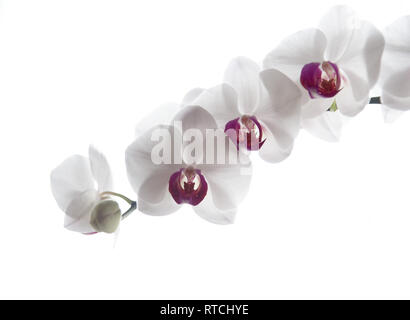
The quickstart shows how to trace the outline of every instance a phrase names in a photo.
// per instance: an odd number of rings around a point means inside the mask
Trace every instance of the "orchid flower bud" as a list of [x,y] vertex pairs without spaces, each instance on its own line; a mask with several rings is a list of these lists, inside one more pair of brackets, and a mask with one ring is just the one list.
[[92,210],[90,221],[91,226],[98,232],[113,233],[117,230],[121,219],[121,211],[119,207],[118,203],[112,200],[102,200],[96,204]]

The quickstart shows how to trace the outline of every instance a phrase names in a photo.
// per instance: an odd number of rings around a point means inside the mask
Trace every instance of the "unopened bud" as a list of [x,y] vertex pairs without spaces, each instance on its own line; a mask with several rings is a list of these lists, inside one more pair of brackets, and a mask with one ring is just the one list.
[[121,218],[121,211],[116,201],[110,200],[103,200],[96,204],[92,210],[90,221],[91,226],[98,232],[112,233],[116,231],[119,225]]

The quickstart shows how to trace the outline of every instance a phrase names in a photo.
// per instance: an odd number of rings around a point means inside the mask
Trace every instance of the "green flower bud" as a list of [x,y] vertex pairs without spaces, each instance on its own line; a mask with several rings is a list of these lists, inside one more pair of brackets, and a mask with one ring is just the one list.
[[112,200],[102,200],[93,207],[92,211],[90,221],[91,226],[98,232],[113,233],[117,230],[121,219],[121,211],[119,207],[118,203]]

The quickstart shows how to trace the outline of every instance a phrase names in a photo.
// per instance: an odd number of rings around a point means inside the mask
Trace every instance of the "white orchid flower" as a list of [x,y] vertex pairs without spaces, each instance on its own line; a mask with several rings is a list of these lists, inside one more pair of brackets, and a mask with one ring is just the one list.
[[382,88],[382,93],[381,98],[382,108],[386,122],[392,122],[400,116],[406,111],[410,110],[410,83],[409,79],[410,71],[410,16],[403,16],[385,29],[384,34],[386,42],[386,47],[383,55],[380,79],[380,84]]
[[[283,72],[296,82],[304,92],[304,98],[305,102],[302,108],[302,125],[311,133],[327,140],[333,141],[338,139],[343,121],[342,116],[353,117],[363,110],[369,102],[369,91],[376,83],[379,75],[381,59],[384,47],[384,36],[371,23],[358,19],[355,14],[348,6],[335,6],[322,19],[318,27],[298,32],[290,36],[281,42],[278,47],[268,54],[264,61],[264,69],[275,68]],[[328,115],[333,111],[337,115]]]
[[[139,210],[147,214],[159,216],[175,212],[184,204],[191,205],[194,211],[201,217],[211,222],[219,224],[228,224],[233,222],[239,204],[245,196],[248,190],[251,178],[251,164],[242,157],[230,163],[231,156],[238,156],[238,151],[222,132],[223,154],[218,153],[216,137],[207,135],[218,130],[215,119],[205,110],[199,106],[186,106],[177,113],[172,122],[179,125],[156,125],[138,137],[128,148],[126,152],[126,164],[129,181],[138,196]],[[199,149],[195,149],[195,154],[192,158],[192,146],[189,142],[193,133],[199,141]],[[163,152],[159,162],[154,159],[155,153],[162,148]],[[205,148],[210,141],[212,141],[211,148]]]
[[[132,206],[131,210],[135,209],[135,203],[122,195],[111,192],[113,185],[111,171],[105,156],[92,146],[89,146],[89,158],[79,155],[75,155],[68,158],[55,169],[51,172],[51,190],[58,205],[65,213],[65,227],[70,230],[86,234],[90,234],[101,232],[112,233],[116,231],[122,218],[120,209],[118,203],[109,197],[111,195],[118,196],[129,202]],[[130,209],[127,214],[131,212]]]
[[236,145],[239,150],[258,151],[261,158],[269,162],[279,162],[288,157],[292,150],[294,140],[299,131],[301,104],[301,93],[299,89],[287,76],[276,70],[267,70],[262,72],[259,66],[250,59],[243,57],[238,57],[230,63],[225,73],[224,80],[225,84],[203,91],[193,100],[192,104],[201,106],[211,113],[216,120],[220,128],[224,129],[226,133]]

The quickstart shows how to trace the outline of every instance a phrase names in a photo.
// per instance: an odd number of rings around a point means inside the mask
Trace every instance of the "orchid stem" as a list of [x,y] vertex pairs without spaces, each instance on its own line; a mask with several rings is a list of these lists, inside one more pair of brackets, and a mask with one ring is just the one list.
[[121,198],[122,199],[127,202],[130,206],[130,207],[127,211],[122,214],[121,218],[122,220],[129,216],[132,212],[136,210],[137,206],[137,202],[132,200],[125,196],[121,194],[109,191],[106,191],[100,194],[102,195],[100,196],[109,195]]
[[369,104],[382,104],[381,99],[381,97],[379,96],[377,97],[371,97]]
[[132,200],[121,194],[109,191],[104,191],[106,192],[101,193],[101,196],[108,195],[110,195],[118,197],[122,199],[127,202],[127,203],[131,205],[133,202]]
[[132,201],[130,208],[125,212],[122,214],[121,218],[122,220],[129,216],[132,212],[136,210],[137,206],[137,202],[136,201]]

